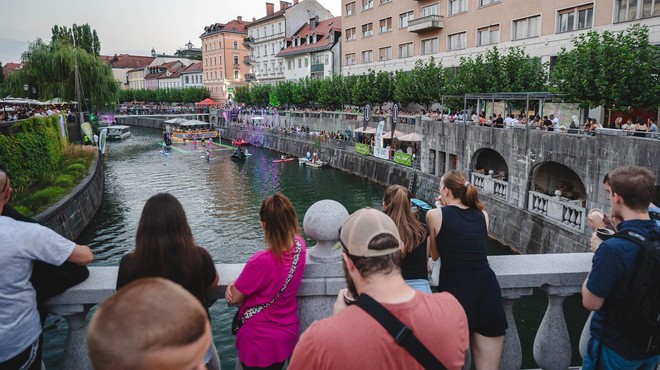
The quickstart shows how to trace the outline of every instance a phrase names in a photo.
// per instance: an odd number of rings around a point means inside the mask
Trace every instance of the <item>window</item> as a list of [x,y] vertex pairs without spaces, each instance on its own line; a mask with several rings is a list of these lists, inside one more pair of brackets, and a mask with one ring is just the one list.
[[345,16],[349,16],[355,14],[355,2],[352,2],[345,5]]
[[383,33],[392,31],[392,18],[390,17],[388,18],[387,18],[380,20],[380,33]]
[[298,68],[302,68],[302,59],[300,58],[297,59]]
[[538,37],[540,29],[540,16],[535,16],[531,17],[513,21],[513,40],[517,40],[534,37]]
[[392,59],[392,47],[390,46],[387,47],[379,48],[379,61],[384,61]]
[[559,11],[558,18],[558,27],[557,32],[567,32],[571,31],[591,28],[593,21],[593,4],[567,9]]
[[237,80],[239,79],[239,71],[234,71],[234,79]]
[[380,0],[380,4],[385,4],[390,2],[393,0]]
[[354,53],[350,53],[345,55],[345,64],[348,65],[355,65],[356,61],[355,59],[355,55]]
[[413,51],[413,44],[412,42],[410,43],[400,44],[399,47],[399,58],[406,58],[414,56]]
[[421,41],[421,53],[422,55],[426,55],[438,53],[438,51],[439,41],[437,37],[435,38],[429,39]]
[[371,23],[366,24],[362,25],[362,36],[363,38],[372,36],[373,34],[373,24]]
[[214,65],[217,65],[217,59],[218,58],[214,57]]
[[189,76],[185,76],[185,84],[189,84]]
[[439,4],[438,3],[424,7],[422,7],[421,12],[421,16],[424,17],[434,15],[438,15],[439,13]]
[[304,59],[304,67],[307,68],[309,64],[309,60],[306,56]]
[[481,28],[477,30],[477,46],[483,46],[488,45],[495,44],[499,43],[500,38],[500,34],[499,25],[492,25],[487,27]]
[[651,17],[660,16],[660,0],[615,0],[615,22],[622,22]]
[[414,12],[412,11],[408,11],[410,12],[403,13],[399,15],[399,28],[407,28],[408,26],[409,21],[413,20],[414,18]]
[[275,31],[274,24],[271,24],[271,34],[275,34]]
[[362,0],[362,4],[363,10],[373,9],[373,0]]
[[448,14],[451,15],[467,11],[467,0],[449,0],[449,4],[448,2],[449,7]]
[[478,2],[478,6],[480,7],[496,3],[499,3],[503,0],[479,0]]
[[234,49],[238,49],[238,42],[236,41],[233,42],[233,47]]
[[371,50],[367,50],[369,51],[364,51],[361,53],[362,59],[362,63],[371,63],[373,60],[373,54]]
[[239,57],[238,55],[234,55],[233,58],[233,63],[234,65],[238,65],[239,63]]
[[291,60],[288,60],[287,63],[287,69],[290,70],[291,70]]
[[466,43],[467,35],[466,31],[461,33],[454,34],[448,36],[447,51],[458,50],[467,48],[466,47]]

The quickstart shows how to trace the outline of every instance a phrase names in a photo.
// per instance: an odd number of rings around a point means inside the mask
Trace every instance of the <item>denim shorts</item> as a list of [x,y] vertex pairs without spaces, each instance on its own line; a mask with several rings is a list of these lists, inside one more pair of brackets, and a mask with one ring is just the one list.
[[[660,355],[653,356],[645,360],[627,360],[603,344],[600,349],[600,357],[598,369],[636,370],[655,370],[660,363]],[[597,339],[592,337],[589,341],[587,349],[584,355],[583,361],[582,370],[596,370],[596,360],[598,357],[598,349],[600,341]]]

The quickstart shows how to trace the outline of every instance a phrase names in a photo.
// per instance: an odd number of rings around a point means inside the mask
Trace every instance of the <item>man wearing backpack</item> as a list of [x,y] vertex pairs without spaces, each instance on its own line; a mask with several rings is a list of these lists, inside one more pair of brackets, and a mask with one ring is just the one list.
[[[623,220],[618,226],[618,233],[600,244],[593,235],[591,245],[594,252],[591,271],[582,287],[583,306],[594,313],[590,326],[591,338],[583,360],[583,369],[654,369],[660,362],[660,353],[657,348],[658,338],[653,336],[657,331],[657,324],[637,326],[636,320],[646,315],[640,311],[640,307],[649,308],[650,316],[657,315],[657,304],[649,300],[658,296],[658,285],[651,285],[648,291],[640,295],[640,281],[647,282],[658,279],[658,262],[652,255],[651,248],[658,248],[658,243],[652,243],[660,238],[660,227],[649,216],[648,208],[655,190],[655,177],[648,168],[634,166],[624,166],[609,172],[605,186],[613,215]],[[634,308],[627,303],[642,299]],[[631,318],[631,311],[637,316]],[[645,333],[641,339],[639,333]]]

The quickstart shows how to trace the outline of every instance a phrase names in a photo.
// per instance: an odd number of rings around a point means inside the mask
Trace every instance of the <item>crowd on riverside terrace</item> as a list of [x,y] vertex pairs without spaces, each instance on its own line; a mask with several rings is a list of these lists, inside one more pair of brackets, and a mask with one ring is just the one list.
[[196,113],[208,113],[210,109],[206,106],[197,106],[193,103],[178,104],[156,103],[124,103],[118,105],[116,109],[116,114],[123,115],[140,115],[163,114],[173,114]]
[[60,112],[60,110],[56,108],[52,107],[42,107],[38,108],[22,106],[17,105],[15,106],[11,106],[0,108],[0,122],[18,121],[19,120],[35,117],[49,116]]

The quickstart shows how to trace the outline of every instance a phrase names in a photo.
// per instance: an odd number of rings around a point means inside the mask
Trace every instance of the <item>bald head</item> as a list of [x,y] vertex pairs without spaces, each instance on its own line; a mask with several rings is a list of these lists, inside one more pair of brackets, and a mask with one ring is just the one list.
[[87,334],[90,355],[95,370],[116,369],[136,370],[153,368],[166,369],[191,369],[203,364],[203,358],[211,343],[210,328],[206,312],[199,301],[182,287],[170,281],[160,278],[146,278],[137,280],[122,288],[102,304],[92,317]]

